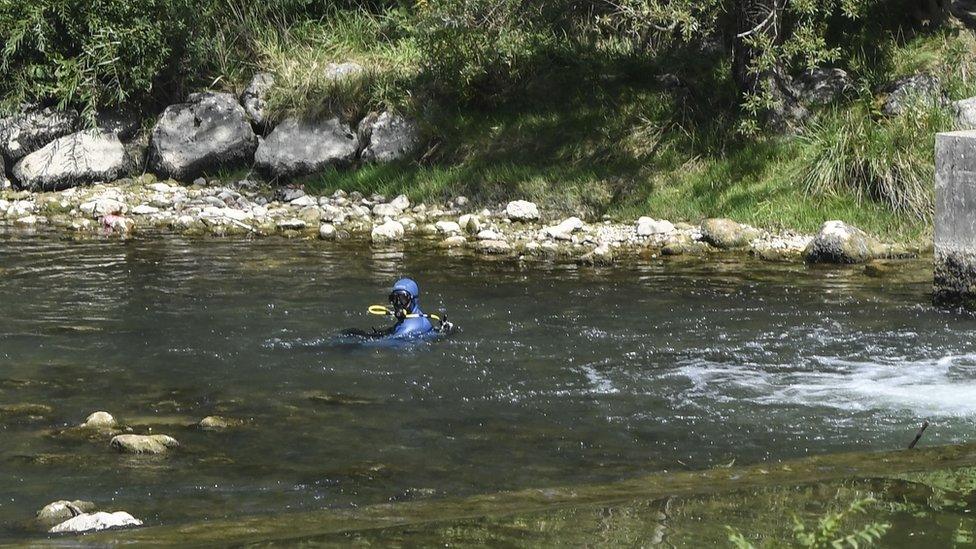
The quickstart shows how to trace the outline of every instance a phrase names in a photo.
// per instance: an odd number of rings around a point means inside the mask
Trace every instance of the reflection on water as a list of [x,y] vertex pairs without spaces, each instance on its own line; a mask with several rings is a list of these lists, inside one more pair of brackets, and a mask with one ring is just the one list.
[[[976,320],[969,313],[931,308],[927,267],[911,263],[894,279],[869,278],[855,268],[829,269],[718,258],[713,264],[667,258],[609,270],[454,258],[422,248],[372,250],[365,246],[301,241],[67,241],[0,237],[0,405],[35,403],[50,405],[51,413],[0,418],[0,541],[44,503],[65,497],[109,502],[157,525],[194,519],[458,495],[621,478],[663,469],[702,468],[735,460],[744,463],[844,450],[895,448],[906,445],[923,417],[932,421],[925,443],[962,441],[972,437]],[[401,349],[334,346],[331,337],[343,328],[382,324],[364,312],[367,305],[383,301],[391,281],[403,274],[420,280],[427,310],[445,309],[464,331],[448,340]],[[122,458],[100,440],[82,440],[51,434],[104,408],[139,432],[167,433],[182,441],[181,450],[162,458]],[[212,413],[246,420],[246,427],[217,433],[199,431],[191,425]]]

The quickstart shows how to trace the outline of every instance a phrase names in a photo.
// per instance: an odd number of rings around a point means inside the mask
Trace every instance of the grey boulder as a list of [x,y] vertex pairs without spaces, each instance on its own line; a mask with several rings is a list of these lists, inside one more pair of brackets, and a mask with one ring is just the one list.
[[705,220],[701,227],[702,239],[706,242],[718,248],[725,249],[731,249],[745,247],[754,239],[758,236],[758,231],[751,227],[740,224],[730,219],[722,218],[711,218]]
[[96,117],[96,126],[108,132],[116,134],[121,141],[125,142],[133,139],[139,131],[141,124],[141,120],[138,114],[132,111],[121,109],[115,109],[99,112]]
[[267,124],[267,101],[268,95],[274,85],[275,81],[274,76],[269,73],[261,72],[254,75],[251,81],[241,96],[241,102],[247,115],[248,115],[255,126],[259,128],[265,128]]
[[802,101],[808,104],[823,105],[836,101],[853,89],[853,81],[846,71],[838,68],[815,68],[802,74],[797,80],[797,87]]
[[190,94],[188,102],[172,105],[166,108],[152,132],[149,153],[150,168],[161,176],[182,180],[189,180],[207,171],[223,168],[230,168],[250,164],[257,144],[257,139],[248,121],[245,111],[233,95],[222,93]]
[[952,103],[955,121],[955,126],[957,130],[971,130],[976,129],[976,97],[959,100]]
[[281,122],[260,144],[255,155],[255,167],[274,178],[289,178],[312,174],[334,165],[346,165],[354,161],[358,147],[358,139],[350,127],[336,118],[320,121],[306,121],[290,118]]
[[862,263],[879,256],[883,255],[880,244],[861,230],[838,220],[832,220],[824,223],[816,236],[808,245],[804,252],[805,259],[812,263],[836,263],[845,264]]
[[380,114],[372,113],[363,119],[359,125],[359,136],[361,141],[365,146],[361,155],[362,161],[384,163],[409,157],[416,151],[420,143],[420,133],[418,125],[411,119],[385,111]]
[[39,149],[58,138],[75,132],[79,125],[79,119],[76,113],[45,109],[29,111],[6,118],[0,119],[0,155],[4,156],[9,162],[14,162]]
[[48,504],[38,511],[36,515],[37,521],[41,523],[49,526],[63,522],[76,516],[94,511],[96,506],[93,502],[81,500],[70,501],[66,500],[60,500]]
[[885,90],[887,94],[882,110],[885,115],[896,116],[903,114],[913,107],[920,104],[927,105],[945,105],[948,101],[940,79],[936,76],[920,73],[898,79],[888,85]]
[[117,135],[97,129],[83,131],[59,138],[21,159],[14,167],[13,174],[22,187],[36,191],[55,191],[97,181],[112,181],[125,175],[130,165],[126,150]]

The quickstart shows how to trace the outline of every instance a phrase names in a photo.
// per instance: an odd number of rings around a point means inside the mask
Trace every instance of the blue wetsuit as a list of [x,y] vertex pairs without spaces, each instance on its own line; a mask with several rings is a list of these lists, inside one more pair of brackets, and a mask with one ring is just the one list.
[[397,281],[393,287],[393,291],[403,291],[408,293],[411,297],[410,305],[407,311],[407,315],[418,315],[420,316],[400,320],[393,328],[389,337],[396,338],[411,338],[425,336],[435,331],[433,324],[425,317],[423,312],[419,305],[419,287],[416,282],[408,278],[404,278]]

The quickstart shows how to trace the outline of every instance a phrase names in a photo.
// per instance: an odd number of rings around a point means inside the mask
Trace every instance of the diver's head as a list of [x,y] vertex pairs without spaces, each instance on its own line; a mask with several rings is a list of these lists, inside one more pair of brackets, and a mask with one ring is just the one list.
[[419,306],[419,287],[416,282],[408,278],[404,278],[397,281],[394,285],[389,298],[390,303],[394,310],[404,310],[409,313],[414,311]]

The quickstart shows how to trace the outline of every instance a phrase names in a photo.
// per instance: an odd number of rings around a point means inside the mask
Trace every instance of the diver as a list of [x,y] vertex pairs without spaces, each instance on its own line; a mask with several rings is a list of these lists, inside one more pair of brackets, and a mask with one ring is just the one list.
[[[420,292],[418,284],[414,280],[407,278],[403,278],[395,282],[389,297],[389,306],[376,305],[369,307],[369,312],[373,314],[391,316],[396,319],[395,324],[385,329],[379,330],[374,328],[370,333],[362,330],[347,330],[344,335],[363,337],[369,339],[405,339],[424,338],[452,332],[455,328],[451,323],[447,322],[446,315],[434,315],[424,313],[420,306],[419,301]],[[436,327],[432,321],[438,322]]]

